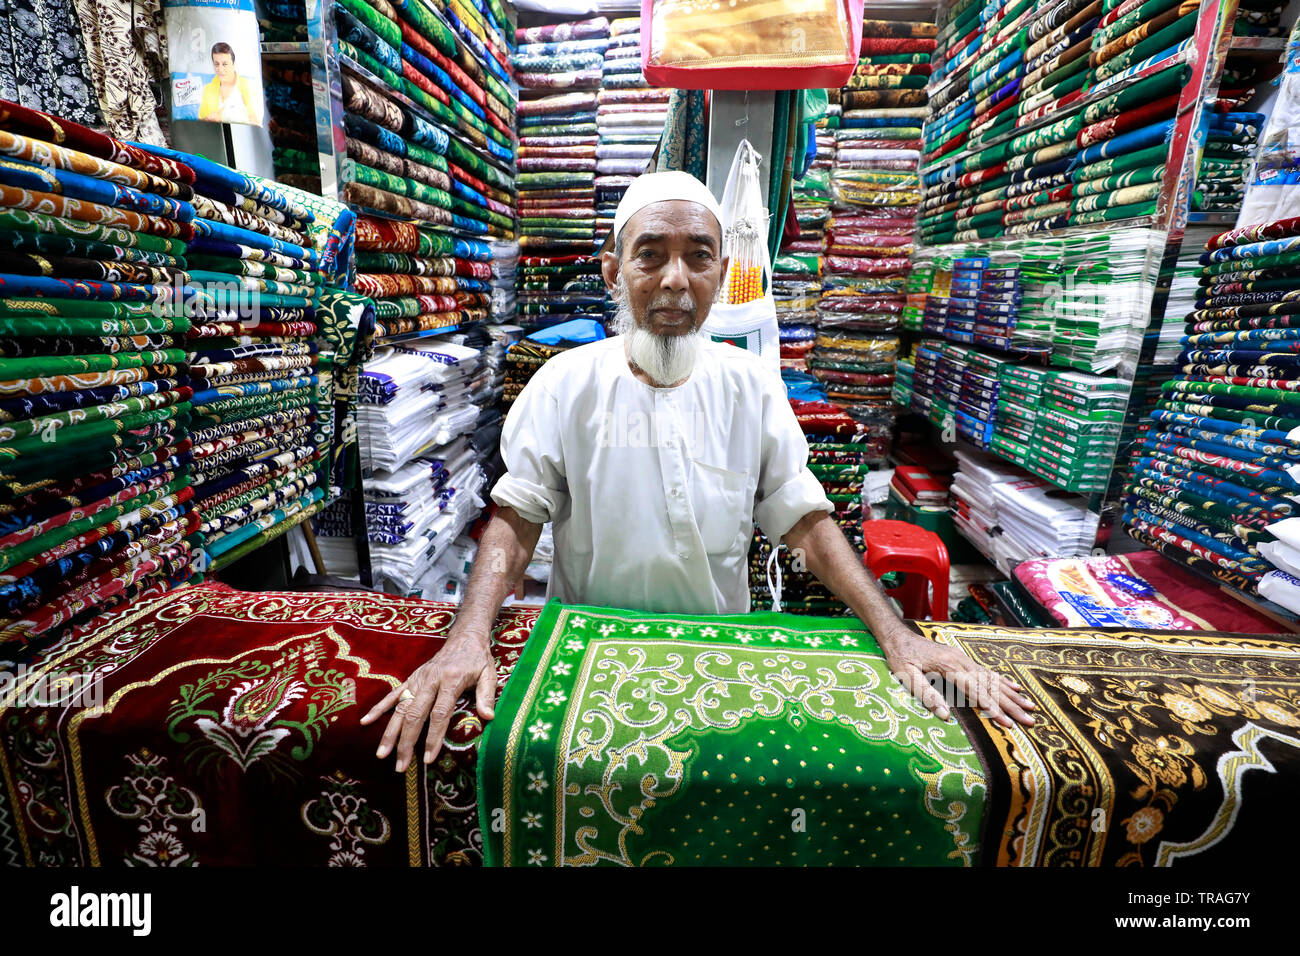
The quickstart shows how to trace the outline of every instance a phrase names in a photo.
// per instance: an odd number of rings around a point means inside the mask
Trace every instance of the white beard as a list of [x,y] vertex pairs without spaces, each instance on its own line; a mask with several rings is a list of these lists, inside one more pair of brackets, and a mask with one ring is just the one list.
[[639,326],[632,314],[625,281],[620,274],[613,295],[617,309],[613,322],[615,334],[624,338],[628,357],[638,367],[658,386],[667,387],[685,379],[691,374],[701,353],[702,337],[698,331],[679,335],[658,335]]

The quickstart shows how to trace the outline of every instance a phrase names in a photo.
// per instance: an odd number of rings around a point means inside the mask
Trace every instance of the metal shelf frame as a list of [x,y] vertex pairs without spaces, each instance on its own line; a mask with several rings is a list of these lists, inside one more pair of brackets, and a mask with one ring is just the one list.
[[[1187,226],[1191,224],[1231,226],[1236,215],[1220,213],[1190,213],[1188,206],[1204,141],[1199,129],[1207,104],[1216,98],[1224,61],[1230,50],[1281,50],[1276,38],[1232,37],[1239,0],[1202,0],[1194,34],[1184,51],[1142,72],[1142,77],[1185,62],[1193,71],[1180,93],[1166,167],[1154,215],[1140,219],[1077,226],[1025,235],[1007,235],[1006,240],[1084,234],[1101,230],[1112,232],[1140,227],[1152,230],[1141,272],[1141,283],[1151,293],[1144,326],[1134,328],[1115,376],[1126,384],[1126,411],[1122,433],[1132,436],[1143,411],[1142,393],[1133,386],[1141,371],[1152,367],[1164,313]],[[1093,552],[1106,551],[1122,515],[1122,490],[1133,447],[1131,439],[1116,446],[1112,457],[1108,490],[1088,496],[1090,512],[1099,519]],[[1050,122],[1054,122],[1122,87],[1114,82],[1080,100],[1076,104],[981,145],[984,149]],[[917,252],[932,251],[942,255],[946,249],[978,247],[981,239],[941,246],[917,246]],[[946,167],[961,157],[956,156],[931,165],[928,171]],[[939,89],[951,82],[951,73],[934,88]],[[993,244],[1004,240],[982,240]]]

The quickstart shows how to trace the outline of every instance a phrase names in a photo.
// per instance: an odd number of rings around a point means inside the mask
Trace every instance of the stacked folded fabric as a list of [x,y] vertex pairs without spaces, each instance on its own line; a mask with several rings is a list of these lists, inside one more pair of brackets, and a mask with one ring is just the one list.
[[[1238,212],[1243,204],[1247,179],[1256,156],[1256,144],[1263,132],[1264,114],[1245,111],[1255,97],[1257,88],[1273,80],[1281,72],[1282,64],[1276,57],[1251,50],[1229,51],[1225,58],[1216,99],[1207,103],[1206,140],[1197,173],[1196,186],[1191,198],[1193,211]],[[1281,8],[1250,10],[1241,5],[1235,25],[1235,35],[1273,35],[1282,29],[1278,23]],[[1267,216],[1262,219],[1273,219],[1279,216]]]
[[1235,212],[1240,210],[1244,198],[1247,179],[1255,153],[1255,145],[1265,121],[1264,113],[1231,111],[1210,113],[1208,117],[1207,139],[1198,170],[1196,188],[1192,197],[1192,208],[1197,211]]
[[912,410],[924,415],[936,426],[963,437],[979,448],[988,448],[992,443],[999,411],[1000,373],[1010,363],[1006,360],[976,349],[932,340],[923,340],[916,346],[911,389],[906,392],[899,388],[900,397],[906,397]]
[[268,128],[273,144],[272,156],[276,181],[321,194],[321,184],[317,132],[314,124],[315,110],[310,69],[307,60],[268,58],[263,62],[263,80],[268,116]]
[[[525,258],[590,257],[596,235],[597,100],[606,50],[611,44],[609,20],[601,18],[516,30],[517,49],[512,59],[524,98],[519,105],[519,220],[521,253]],[[603,295],[550,296],[548,289],[529,289],[526,282],[520,288],[520,316],[548,316],[551,304],[571,307],[568,317],[591,310],[604,311]]]
[[403,336],[433,334],[486,319],[493,302],[492,269],[493,248],[486,242],[403,222],[364,216],[357,221],[355,290],[374,299],[377,311],[377,335],[381,342]]
[[596,241],[597,91],[600,86],[605,52],[611,43],[608,20],[602,18],[517,30],[516,38],[519,44],[514,60],[521,87],[533,95],[519,103],[520,173],[518,180],[520,249],[518,276],[518,318],[525,328],[540,328],[585,315],[603,316],[606,298],[597,258],[592,254]]
[[817,307],[821,291],[822,260],[825,252],[832,197],[830,178],[835,162],[836,151],[834,135],[823,119],[817,132],[815,156],[803,178],[794,182],[792,197],[793,212],[798,223],[798,238],[785,241],[773,266],[772,288],[777,310],[783,368],[799,371],[807,371],[807,357],[814,344],[817,321]]
[[835,153],[830,178],[833,206],[826,237],[822,292],[817,307],[818,336],[807,360],[811,371],[824,383],[830,401],[847,406],[889,405],[898,340],[896,336],[906,299],[905,289],[919,197],[920,130],[928,113],[925,85],[937,27],[928,22],[868,20],[864,22],[861,58],[848,86],[840,92],[841,126],[835,132]]
[[[361,69],[345,71],[344,97],[347,110],[397,134],[402,140],[431,149],[464,167],[467,154],[486,154],[507,165],[514,159],[513,103],[503,44],[477,15],[461,17],[450,5],[438,9],[417,0],[340,0],[334,6],[339,53]],[[414,189],[400,194],[416,201],[438,205],[435,193]],[[438,149],[440,137],[426,130],[429,126],[453,137],[460,149]],[[392,192],[395,185],[373,175],[359,181],[370,187]],[[348,88],[362,69],[371,75],[359,92]],[[427,165],[426,157],[390,150],[396,157]],[[401,179],[412,174],[380,169]],[[416,108],[390,97],[399,93]],[[381,150],[389,149],[384,143],[366,140]],[[446,186],[433,186],[447,194]],[[455,204],[439,208],[456,210]],[[469,165],[467,172],[480,173]]]
[[142,594],[159,593],[206,567],[217,569],[283,532],[312,513],[341,480],[341,447],[348,439],[347,368],[367,338],[365,299],[326,291],[346,273],[353,217],[344,207],[176,151],[126,144],[60,118],[0,103],[0,212],[7,255],[2,278],[0,404],[4,472],[0,504],[8,518],[0,583],[8,593],[3,640],[43,638]]
[[1148,229],[1130,229],[1116,232],[1079,231],[1067,237],[1021,238],[927,248],[919,261],[929,276],[929,288],[910,293],[908,308],[919,311],[922,332],[1003,352],[1022,358],[1032,358],[1097,374],[1115,369],[1140,329],[1145,329],[1150,294],[1141,277],[1148,252],[1162,241],[1159,233]]
[[960,449],[955,453],[960,466],[952,481],[950,500],[954,523],[963,534],[1005,574],[1022,561],[1042,557],[1074,557],[1091,553],[1100,520],[1088,511],[1086,499],[1063,495],[1052,483],[1029,474],[986,453]]
[[484,338],[479,348],[486,364],[486,377],[478,391],[471,395],[471,400],[482,409],[471,440],[479,455],[479,459],[490,482],[504,470],[499,451],[499,436],[504,420],[505,408],[504,397],[507,369],[506,358],[509,348],[523,337],[523,330],[517,325],[492,324],[482,328]]
[[[347,163],[342,168],[341,198],[357,207],[385,216],[430,223],[471,236],[513,238],[514,99],[503,44],[480,12],[456,3],[437,10],[419,0],[340,0],[333,7],[338,36]],[[316,129],[310,125],[315,114],[308,61],[280,57],[267,61],[267,92],[277,175],[294,185],[319,191]]]
[[596,241],[599,245],[612,228],[617,205],[633,179],[644,171],[662,136],[672,90],[649,88],[640,67],[640,19],[633,17],[612,20],[610,24],[610,44],[605,52],[596,118],[598,133],[596,177]]
[[576,319],[540,329],[510,345],[506,354],[503,402],[507,408],[517,399],[524,387],[541,366],[555,356],[574,347],[603,339],[605,335],[604,325],[598,319]]
[[0,513],[4,514],[0,554],[0,592],[3,596],[0,644],[52,641],[68,628],[137,596],[160,593],[192,575],[194,519],[191,510],[189,424],[192,394],[185,369],[186,242],[194,236],[193,170],[67,121],[0,100],[0,244],[5,250],[0,279]]
[[1007,363],[1001,367],[996,431],[990,444],[993,451],[1069,491],[1087,493],[1103,491],[1111,477],[1111,464],[1117,445],[1127,400],[1127,384],[1115,379]]
[[823,118],[816,128],[814,153],[804,177],[793,182],[792,207],[799,229],[797,238],[786,240],[780,247],[782,252],[822,256],[825,252],[832,199],[831,176],[836,164],[837,149],[834,131],[827,126],[828,118]]
[[[879,467],[888,454],[893,421],[868,425],[856,421],[835,404],[791,399],[791,405],[809,444],[809,468],[821,483],[834,508],[832,517],[858,552],[863,551],[864,482],[871,471]],[[755,527],[749,554],[751,605],[754,610],[766,610],[776,595],[779,568],[780,609],[787,612],[817,614],[845,614],[848,609],[823,586],[796,555],[781,547],[773,557],[773,544]]]
[[821,254],[807,252],[785,252],[777,257],[773,263],[772,290],[776,304],[782,369],[800,372],[808,372],[808,357],[814,347],[817,333],[817,305],[821,291]]
[[489,487],[502,470],[499,452],[499,441],[504,419],[504,405],[505,357],[509,344],[520,331],[515,327],[477,325],[469,329],[446,337],[448,343],[477,350],[482,365],[471,382],[466,401],[479,411],[467,438],[484,478],[485,486]]
[[[925,190],[920,217],[921,235],[928,244],[1030,233],[1072,225],[1104,223],[1153,215],[1163,176],[1166,148],[1181,91],[1192,70],[1183,62],[1199,8],[1195,0],[1061,0],[1036,7],[1022,2],[1007,3],[980,27],[981,10],[973,4],[954,12],[941,33],[931,97],[936,113],[926,128],[922,178]],[[1207,131],[1221,130],[1225,136],[1246,123],[1245,118],[1206,120]]]
[[1300,405],[1292,398],[1300,387],[1300,331],[1296,323],[1296,263],[1300,261],[1300,220],[1292,219],[1233,230],[1210,239],[1203,254],[1199,293],[1187,320],[1178,377],[1166,383],[1148,429],[1135,453],[1125,501],[1124,524],[1135,539],[1240,591],[1266,597],[1295,611],[1288,582],[1272,575],[1275,565],[1286,571],[1287,553],[1276,549],[1274,528],[1297,516],[1295,467],[1300,461]]
[[1214,630],[1241,633],[1273,634],[1277,629],[1276,622],[1238,601],[1225,601],[1222,591],[1212,582],[1198,576],[1152,552],[1145,550],[1119,556],[1025,561],[1013,570],[1016,586],[1053,626],[1070,628],[1089,627],[1173,630]]
[[157,156],[190,165],[195,175],[192,198],[194,237],[187,247],[188,274],[193,288],[185,346],[193,397],[189,436],[193,443],[191,470],[195,512],[200,520],[200,540],[210,568],[217,571],[314,514],[330,495],[335,420],[334,345],[322,349],[317,341],[331,325],[360,327],[369,304],[359,297],[326,291],[327,281],[338,281],[346,265],[354,216],[346,207],[203,160],[159,147],[147,147]]

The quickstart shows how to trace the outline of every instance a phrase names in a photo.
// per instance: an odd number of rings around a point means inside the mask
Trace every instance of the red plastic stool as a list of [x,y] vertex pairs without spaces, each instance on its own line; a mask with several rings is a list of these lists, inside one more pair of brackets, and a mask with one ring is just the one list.
[[[902,572],[905,576],[902,584],[885,592],[900,602],[905,618],[948,621],[949,556],[945,545],[937,534],[909,523],[893,520],[863,520],[863,529],[865,545],[864,564],[877,579],[888,572]],[[929,596],[929,590],[933,589],[933,602]]]

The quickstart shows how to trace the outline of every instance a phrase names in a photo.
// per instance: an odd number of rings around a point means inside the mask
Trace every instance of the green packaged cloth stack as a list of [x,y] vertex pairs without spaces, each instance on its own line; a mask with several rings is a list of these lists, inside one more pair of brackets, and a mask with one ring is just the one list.
[[895,404],[905,408],[910,407],[913,393],[913,378],[916,366],[909,360],[901,359],[895,365],[895,379],[891,397]]
[[1113,454],[1121,426],[1119,422],[1096,421],[1049,408],[1043,410],[1037,420],[1036,437],[1048,447],[1057,449],[1062,455],[1076,460],[1097,457],[1108,459]]

